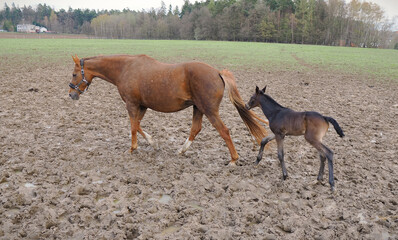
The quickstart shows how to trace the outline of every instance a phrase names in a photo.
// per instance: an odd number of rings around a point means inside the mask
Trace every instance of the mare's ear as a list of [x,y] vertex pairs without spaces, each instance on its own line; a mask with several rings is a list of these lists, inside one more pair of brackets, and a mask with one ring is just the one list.
[[260,91],[258,86],[256,86],[256,88],[255,93],[258,94],[259,94]]
[[265,92],[267,86],[265,86],[262,90],[261,89],[262,93],[266,93]]
[[80,61],[76,54],[75,55],[74,57],[72,54],[72,57],[75,63],[78,64],[80,63]]

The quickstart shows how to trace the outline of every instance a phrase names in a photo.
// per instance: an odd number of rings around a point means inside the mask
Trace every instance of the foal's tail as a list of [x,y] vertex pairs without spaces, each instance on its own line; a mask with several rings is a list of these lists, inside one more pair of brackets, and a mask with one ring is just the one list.
[[235,79],[232,73],[227,70],[222,70],[219,75],[226,85],[229,93],[229,97],[231,101],[238,111],[238,112],[245,124],[249,129],[251,133],[260,145],[262,139],[267,136],[267,132],[265,128],[260,125],[254,118],[255,118],[267,124],[267,122],[258,117],[255,113],[245,108],[245,105],[238,91],[236,84]]
[[331,123],[334,127],[336,131],[340,137],[344,137],[345,136],[342,129],[341,128],[335,119],[332,119],[334,118],[324,116],[324,118],[326,121]]

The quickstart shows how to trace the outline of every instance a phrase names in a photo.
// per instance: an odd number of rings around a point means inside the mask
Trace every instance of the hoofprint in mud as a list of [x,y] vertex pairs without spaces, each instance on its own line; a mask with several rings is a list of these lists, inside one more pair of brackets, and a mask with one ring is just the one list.
[[168,115],[149,110],[140,124],[153,137],[154,145],[150,145],[139,136],[139,148],[132,154],[127,153],[131,143],[129,134],[130,124],[124,105],[116,89],[102,80],[95,80],[89,91],[78,101],[71,101],[66,93],[70,75],[70,66],[52,65],[48,68],[35,70],[21,59],[20,66],[30,71],[20,71],[2,62],[5,71],[0,82],[0,239],[46,239],[50,238],[71,239],[93,238],[98,239],[147,238],[170,239],[204,238],[229,239],[237,238],[252,239],[393,239],[398,237],[398,205],[397,114],[398,84],[374,82],[355,76],[325,72],[319,69],[310,73],[287,72],[265,72],[234,71],[238,88],[244,100],[248,100],[255,85],[267,85],[267,91],[283,105],[299,111],[310,109],[335,118],[346,132],[344,140],[329,132],[325,138],[325,144],[333,147],[336,192],[331,194],[327,180],[318,185],[315,180],[318,172],[319,160],[317,152],[300,137],[285,139],[285,158],[290,177],[282,181],[274,144],[265,151],[263,161],[255,168],[258,146],[253,147],[249,133],[233,106],[225,98],[220,105],[220,116],[228,127],[239,155],[240,166],[233,168],[223,165],[230,160],[224,141],[205,117],[202,130],[185,154],[177,154],[189,134],[192,115],[192,108]]

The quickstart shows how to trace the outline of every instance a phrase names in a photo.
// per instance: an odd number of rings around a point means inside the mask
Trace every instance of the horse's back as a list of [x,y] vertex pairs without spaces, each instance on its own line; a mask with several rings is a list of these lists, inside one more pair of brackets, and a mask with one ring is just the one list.
[[[277,115],[275,119],[273,119],[273,124],[269,123],[271,128],[280,129],[284,134],[289,135],[301,135],[304,133],[305,129],[305,114],[302,112],[298,112],[288,108],[284,108],[284,109],[280,111]],[[275,124],[275,127],[271,125]]]
[[145,55],[136,55],[134,56],[126,56],[125,59],[126,66],[124,72],[125,82],[121,84],[123,91],[134,96],[141,105],[157,111],[166,112],[172,112],[181,110],[192,105],[196,105],[203,113],[207,109],[213,109],[213,105],[218,108],[223,95],[224,86],[218,70],[204,63],[198,62],[190,62],[175,64],[169,64],[160,62]]

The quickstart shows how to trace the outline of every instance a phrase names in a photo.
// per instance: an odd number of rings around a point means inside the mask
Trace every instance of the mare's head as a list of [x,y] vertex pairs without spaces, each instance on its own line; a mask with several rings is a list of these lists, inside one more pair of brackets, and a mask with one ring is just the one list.
[[93,76],[93,75],[89,73],[90,72],[84,70],[84,59],[80,59],[76,56],[72,56],[73,59],[75,63],[75,66],[73,71],[72,80],[69,85],[70,88],[69,92],[69,96],[74,100],[78,100],[80,95],[87,91],[89,86],[91,83]]
[[264,96],[265,94],[266,87],[265,87],[261,90],[260,90],[257,85],[256,88],[254,95],[252,95],[250,99],[246,105],[245,104],[246,108],[247,109],[249,110],[255,107],[260,106],[260,100],[261,96]]

